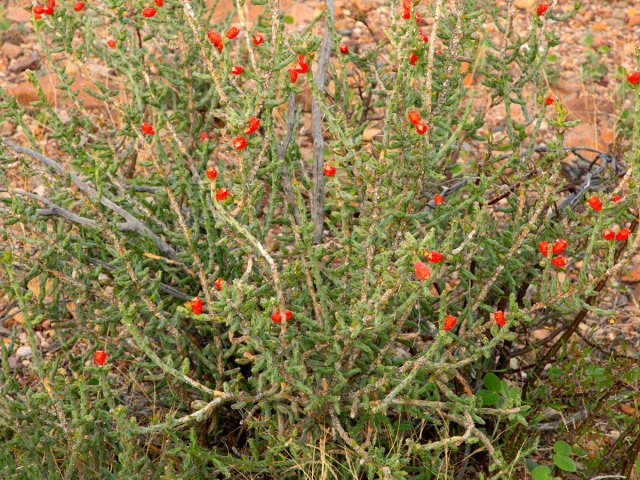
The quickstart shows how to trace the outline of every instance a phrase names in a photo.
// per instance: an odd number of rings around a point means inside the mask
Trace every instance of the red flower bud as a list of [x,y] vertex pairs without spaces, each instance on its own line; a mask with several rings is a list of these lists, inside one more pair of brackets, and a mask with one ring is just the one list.
[[413,110],[408,114],[409,122],[415,125],[416,125],[422,121],[420,114],[417,111]]
[[404,7],[403,9],[403,13],[402,18],[405,19],[410,19],[411,15],[411,11],[409,7]]
[[238,35],[240,31],[237,27],[232,27],[226,32],[225,36],[229,39],[233,39],[238,36]]
[[234,139],[233,144],[233,145],[236,150],[240,150],[244,149],[247,145],[247,140],[243,137],[238,137]]
[[200,136],[200,139],[203,140],[203,141],[208,139],[209,137],[207,132],[202,132]]
[[253,37],[253,42],[255,45],[259,45],[263,43],[263,36],[260,34],[255,34]]
[[421,135],[425,134],[426,133],[428,129],[427,125],[426,125],[422,123],[419,123],[415,125],[416,131]]
[[202,313],[203,304],[202,300],[198,297],[194,297],[190,302],[190,305],[193,313],[198,315]]
[[152,125],[147,122],[143,122],[145,123],[142,123],[141,128],[142,132],[148,135],[154,135],[155,133],[154,129],[153,129]]
[[154,0],[154,4],[155,3],[157,7],[162,7],[163,5],[164,0]]
[[342,54],[348,54],[349,52],[349,50],[348,45],[344,44],[340,44],[339,49]]
[[556,255],[561,253],[567,248],[568,244],[564,239],[560,239],[556,241],[552,247],[552,252],[555,256]]
[[567,261],[565,257],[561,256],[557,256],[552,259],[551,262],[552,265],[563,268],[567,265]]
[[588,202],[592,209],[596,211],[601,211],[602,209],[602,203],[599,197],[594,195],[595,196],[591,196],[588,200]]
[[635,85],[639,83],[640,81],[640,74],[636,71],[632,71],[627,74],[627,80],[630,84]]
[[83,2],[78,2],[73,5],[73,10],[77,12],[78,12],[84,9],[85,3]]
[[224,280],[222,278],[218,278],[215,282],[214,284],[216,289],[219,291],[223,290],[222,289]]
[[296,68],[289,68],[288,70],[291,82],[291,83],[295,83],[297,81],[298,75]]
[[538,248],[540,252],[541,252],[544,257],[548,256],[549,248],[549,243],[546,241],[542,241],[538,244]]
[[457,318],[455,316],[449,315],[445,318],[443,330],[448,331],[450,330],[455,326],[457,322]]
[[106,43],[108,47],[112,49],[116,47],[116,43],[115,40],[111,39],[106,42]]
[[444,199],[442,195],[440,194],[436,194],[434,197],[434,201],[435,205],[441,205],[444,201]]
[[416,63],[418,59],[417,55],[413,52],[411,52],[410,57],[410,65],[414,66]]
[[210,31],[212,32],[208,32],[207,36],[209,40],[214,46],[218,48],[219,51],[222,51],[223,49],[222,37],[216,32]]
[[324,167],[323,171],[325,176],[332,177],[334,176],[336,172],[336,168],[334,166],[330,164],[326,164]]
[[206,174],[209,179],[216,179],[218,173],[216,169],[212,167],[206,170]]
[[215,196],[217,201],[221,201],[225,199],[229,194],[228,189],[226,188],[221,187],[217,189],[216,194]]
[[631,233],[629,229],[627,228],[622,228],[616,235],[616,240],[621,241],[626,241]]
[[238,65],[234,65],[231,69],[231,73],[235,75],[239,75],[242,74],[243,70],[243,68],[242,67]]
[[433,251],[429,252],[427,256],[427,260],[432,263],[438,263],[442,261],[443,259],[443,255],[437,251]]
[[256,117],[252,117],[244,130],[245,134],[251,134],[253,133],[259,128],[260,124],[260,120]]
[[419,261],[415,263],[414,268],[416,275],[417,276],[419,280],[427,280],[430,278],[431,272],[430,268],[423,262]]
[[500,327],[504,326],[506,322],[505,317],[505,315],[503,311],[498,311],[494,312],[494,318],[496,322]]
[[537,14],[539,17],[541,16],[548,10],[549,6],[547,3],[540,3],[537,8]]
[[156,13],[156,9],[152,7],[147,7],[143,9],[142,14],[144,17],[149,18],[153,17]]
[[547,97],[545,100],[545,104],[548,106],[552,105],[555,101],[553,97]]
[[103,350],[96,350],[94,353],[94,361],[100,366],[101,366],[105,363],[107,356],[106,352]]
[[309,70],[309,65],[305,61],[304,55],[298,55],[298,62],[295,68],[297,72],[297,73],[304,74],[308,72]]
[[615,233],[614,231],[608,228],[605,228],[602,233],[602,238],[606,240],[612,240],[614,239],[616,234]]
[[[273,313],[271,317],[272,321],[276,323],[280,323],[282,319],[279,311],[277,311]],[[289,309],[285,311],[285,316],[286,320],[291,320],[292,318],[292,313]]]
[[622,197],[620,195],[616,195],[611,198],[612,203],[613,202],[616,203],[620,201]]

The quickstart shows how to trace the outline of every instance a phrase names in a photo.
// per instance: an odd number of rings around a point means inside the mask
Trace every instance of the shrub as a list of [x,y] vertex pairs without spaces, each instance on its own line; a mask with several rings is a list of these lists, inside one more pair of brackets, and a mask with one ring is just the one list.
[[[230,19],[209,27],[210,10],[200,1],[165,0],[153,16],[139,1],[106,0],[88,3],[75,13],[66,3],[34,22],[46,60],[68,105],[64,114],[44,96],[25,108],[3,90],[2,119],[21,126],[23,146],[4,139],[0,179],[3,186],[3,290],[20,311],[33,355],[28,371],[17,377],[7,366],[18,332],[3,349],[0,465],[5,478],[102,478],[449,478],[474,468],[478,478],[512,478],[538,444],[525,430],[545,369],[563,344],[555,338],[531,365],[526,384],[503,375],[513,348],[524,343],[529,329],[550,319],[563,319],[562,342],[567,342],[587,313],[610,314],[602,304],[606,286],[637,249],[638,141],[622,160],[563,145],[564,132],[573,126],[561,104],[546,102],[543,69],[548,51],[560,41],[552,26],[576,13],[553,5],[539,16],[532,11],[528,31],[513,31],[513,11],[505,5],[461,0],[392,8],[386,38],[368,51],[350,43],[347,54],[334,27],[332,0],[316,28],[287,34],[277,0],[269,0],[259,21],[250,26],[243,1],[236,0],[239,36],[232,38]],[[472,74],[489,106],[504,105],[504,129],[492,131],[486,125],[487,106],[464,83]],[[630,229],[628,240],[603,240],[602,229]],[[110,84],[85,66],[90,62],[103,64],[112,74]],[[55,328],[55,344],[42,348],[42,322]],[[44,183],[42,193],[16,187],[16,178]],[[77,74],[91,83],[81,96],[73,84]],[[535,143],[544,121],[551,126],[543,146]],[[87,94],[102,103],[97,113],[84,106]],[[313,98],[310,115],[302,106],[305,91]],[[92,359],[97,349],[108,354],[103,366]],[[590,208],[587,197],[600,197],[601,211]],[[635,106],[634,139],[640,134],[640,114]],[[43,141],[32,133],[35,124],[47,129]],[[434,21],[419,31],[416,14]],[[540,241],[549,241],[547,257],[539,252]],[[566,251],[553,243],[565,238]]]

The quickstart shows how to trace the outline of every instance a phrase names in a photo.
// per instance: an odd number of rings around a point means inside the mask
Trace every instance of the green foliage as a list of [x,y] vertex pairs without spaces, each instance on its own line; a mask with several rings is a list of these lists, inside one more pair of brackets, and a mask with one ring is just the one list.
[[[255,28],[227,41],[228,20],[211,28],[205,2],[166,0],[153,18],[142,18],[138,1],[93,1],[77,16],[65,5],[34,23],[47,64],[56,78],[65,113],[40,90],[39,100],[26,107],[1,90],[0,119],[20,126],[24,147],[4,140],[0,152],[0,173],[3,256],[0,288],[21,315],[33,361],[17,375],[7,362],[15,350],[19,325],[14,325],[10,343],[2,343],[0,381],[0,477],[6,478],[131,478],[423,478],[449,478],[472,463],[483,478],[513,478],[538,451],[537,424],[544,407],[556,401],[549,388],[575,374],[600,391],[612,386],[608,371],[561,361],[543,376],[543,366],[566,354],[565,342],[531,345],[541,356],[528,358],[531,384],[509,369],[510,353],[530,346],[529,331],[557,321],[568,327],[578,315],[608,313],[598,285],[625,265],[639,240],[611,243],[599,237],[604,226],[632,225],[639,199],[638,141],[614,171],[609,155],[588,167],[564,148],[564,133],[573,126],[561,105],[544,106],[544,66],[550,50],[560,42],[551,22],[532,13],[529,30],[514,32],[512,15],[502,3],[460,0],[419,7],[421,15],[435,19],[426,44],[415,22],[394,15],[385,31],[388,38],[366,50],[339,54],[340,39],[329,12],[310,30],[290,35],[283,26],[291,22],[271,0]],[[538,242],[563,237],[569,242],[567,276],[538,253]],[[491,105],[505,107],[501,128],[487,129],[487,108],[464,84],[465,72],[473,72]],[[550,461],[565,472],[577,470],[570,445],[557,441]],[[417,279],[413,267],[435,249],[444,256],[424,282]],[[312,68],[292,83],[287,69],[294,68],[301,54]],[[599,192],[605,205],[599,214],[585,207],[584,197]],[[415,109],[429,129],[423,136],[406,120]],[[45,322],[51,322],[56,347],[41,348]],[[222,34],[224,47],[220,52],[208,39],[209,28]],[[104,79],[85,66],[98,63],[114,74]],[[631,114],[634,139],[640,135],[638,103]],[[534,144],[545,121],[549,126],[544,148]],[[260,129],[249,135],[244,131],[252,116],[260,119]],[[98,348],[109,354],[103,367],[91,361]],[[202,313],[194,312],[188,301],[197,295],[205,304]],[[550,467],[536,466],[533,478],[551,478]],[[499,328],[491,314],[504,310],[507,324]],[[304,109],[301,92],[311,93],[312,114]],[[625,196],[618,204],[607,200],[617,186]],[[293,319],[274,322],[271,315],[289,310]],[[588,174],[572,179],[571,161]],[[447,315],[458,317],[454,328],[442,329]],[[325,163],[337,168],[335,177],[322,176]],[[22,189],[37,179],[43,194]],[[323,52],[332,52],[324,83]],[[233,149],[236,137],[246,137],[247,148]],[[86,107],[89,97],[99,100],[98,112]],[[260,31],[265,43],[255,46],[250,38]],[[143,121],[153,125],[154,135],[141,132]],[[230,75],[232,65],[243,65],[243,75]],[[217,188],[227,188],[230,196],[217,200]],[[81,76],[92,88],[75,87]],[[217,168],[216,179],[206,177],[208,168]],[[34,133],[46,127],[46,143]],[[365,139],[369,126],[381,132]],[[484,32],[490,21],[498,35]]]

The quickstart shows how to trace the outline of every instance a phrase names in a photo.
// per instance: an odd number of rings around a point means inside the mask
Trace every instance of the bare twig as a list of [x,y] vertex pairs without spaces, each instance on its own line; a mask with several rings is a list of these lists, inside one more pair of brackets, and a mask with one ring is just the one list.
[[2,144],[16,153],[26,155],[44,164],[61,176],[68,176],[77,188],[89,197],[91,200],[98,201],[105,207],[124,218],[127,221],[118,228],[124,228],[128,231],[134,232],[147,237],[153,241],[161,254],[173,260],[177,260],[177,254],[175,250],[139,220],[121,207],[103,195],[99,195],[96,190],[77,175],[72,172],[65,169],[62,165],[48,157],[34,150],[14,144],[14,143],[5,139],[0,141]]
[[[323,172],[324,164],[324,143],[322,123],[322,113],[319,105],[315,98],[312,101],[312,132],[314,149],[313,152],[313,184],[311,201],[312,203],[312,219],[314,223],[313,241],[317,244],[321,242],[324,220],[324,176]],[[320,49],[319,61],[314,80],[319,92],[323,94],[326,76],[326,72],[332,48],[332,37],[329,22],[333,23],[335,18],[334,7],[334,0],[325,0],[328,11],[328,15],[323,42]]]

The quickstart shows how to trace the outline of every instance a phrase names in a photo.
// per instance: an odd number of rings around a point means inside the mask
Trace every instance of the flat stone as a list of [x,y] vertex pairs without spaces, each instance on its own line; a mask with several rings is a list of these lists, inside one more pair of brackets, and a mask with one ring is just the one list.
[[19,46],[7,42],[3,44],[1,49],[3,55],[9,59],[14,59],[18,57],[23,53],[23,49]]
[[22,358],[26,357],[31,356],[32,352],[32,351],[31,347],[27,346],[21,346],[16,350],[15,354],[17,358]]
[[8,9],[5,15],[7,19],[13,22],[20,23],[25,23],[30,21],[32,16],[31,11],[24,8],[18,7],[13,7]]

